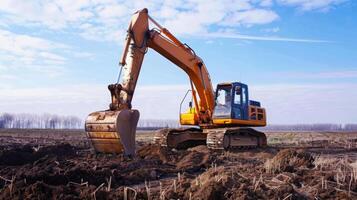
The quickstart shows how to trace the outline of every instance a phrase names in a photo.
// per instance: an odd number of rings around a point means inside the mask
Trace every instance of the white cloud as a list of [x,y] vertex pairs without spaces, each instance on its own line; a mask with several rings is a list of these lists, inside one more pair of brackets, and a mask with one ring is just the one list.
[[[79,35],[86,39],[101,41],[121,41],[125,34],[132,13],[147,6],[151,15],[170,30],[176,35],[189,35],[196,34],[214,33],[216,28],[223,29],[228,27],[241,28],[241,26],[251,26],[271,23],[279,19],[278,13],[273,10],[273,0],[229,0],[211,1],[208,3],[204,0],[183,0],[175,1],[171,0],[159,1],[152,1],[138,0],[134,1],[98,0],[82,0],[76,1],[56,0],[34,1],[2,0],[0,3],[0,12],[3,16],[0,20],[0,26],[11,26],[15,24],[19,26],[30,27],[38,27],[45,28],[51,31],[57,31],[70,30],[69,32],[73,34]],[[327,9],[344,1],[345,0],[278,0],[280,5],[295,6],[305,10]]]
[[92,53],[86,52],[71,52],[74,57],[79,58],[93,58],[96,56]]
[[250,93],[252,98],[259,100],[266,109],[269,123],[274,124],[314,123],[356,123],[355,113],[357,112],[357,107],[353,106],[357,100],[357,84],[313,84],[287,85],[275,85],[253,86],[250,87]]
[[[163,25],[169,28],[173,33],[178,34],[189,34],[207,32],[207,27],[212,24],[219,23],[223,19],[225,15],[223,11],[225,7],[219,2],[213,2],[211,3],[204,3],[202,2],[194,4],[190,9],[186,11],[176,12],[176,16],[174,18],[170,17],[169,19],[163,19],[164,22]],[[189,28],[187,27],[189,22]]]
[[269,7],[273,5],[273,0],[261,0],[260,4],[258,4],[264,7]]
[[235,12],[231,14],[232,15],[226,17],[225,21],[222,23],[228,26],[246,25],[263,24],[267,24],[272,22],[278,19],[279,17],[275,12],[271,10],[259,9],[251,9],[253,10],[248,10],[239,12]]
[[40,52],[38,55],[44,59],[48,59],[49,63],[64,64],[64,63],[66,60],[66,58],[62,56],[52,53],[48,52]]
[[208,40],[204,42],[207,44],[213,44],[215,42],[212,40]]
[[0,71],[2,74],[0,81],[6,79],[3,77],[11,77],[18,76],[24,77],[30,74],[38,74],[38,78],[51,77],[55,77],[61,75],[66,71],[65,68],[70,58],[83,58],[94,57],[93,54],[83,51],[78,52],[77,49],[65,44],[42,38],[23,34],[16,33],[6,30],[0,28]]
[[307,79],[340,79],[353,78],[357,78],[357,70],[341,70],[337,71],[330,71],[310,72],[288,72],[274,73],[275,76],[284,77],[290,79],[290,78]]
[[6,17],[13,20],[15,22],[20,23],[41,24],[50,28],[51,29],[61,29],[65,27],[69,24],[76,21],[87,19],[92,16],[92,13],[87,10],[84,10],[85,7],[90,5],[91,0],[71,1],[58,0],[52,1],[32,1],[10,0],[2,0],[0,3],[0,10],[4,12]]
[[331,8],[335,6],[344,2],[349,1],[347,0],[278,0],[279,3],[283,5],[294,6],[295,6],[304,11],[318,10],[327,11]]
[[[272,124],[303,123],[356,123],[355,113],[357,112],[357,107],[353,106],[357,100],[357,84],[316,84],[282,85],[250,85],[249,91],[251,99],[260,101],[267,110],[268,122]],[[105,85],[72,85],[70,86],[34,88],[18,88],[0,87],[0,109],[2,112],[29,113],[54,113],[64,115],[76,115],[83,118],[90,112],[107,109],[110,101],[110,97]],[[178,120],[179,105],[185,93],[189,87],[188,85],[166,85],[164,86],[139,86],[134,97],[133,107],[140,110],[141,115],[141,119],[171,119]]]
[[280,28],[278,27],[272,27],[274,28],[270,28],[262,29],[263,32],[272,33],[276,33],[280,31]]
[[117,18],[122,17],[128,14],[130,14],[128,11],[127,7],[117,4],[115,4],[111,6],[104,6],[102,5],[97,7],[96,10],[99,16],[104,19],[110,20],[113,18]]
[[315,73],[315,75],[310,74],[311,76],[309,77],[320,78],[357,78],[357,70],[347,70],[345,71],[335,71],[325,72]]
[[207,33],[200,36],[203,37],[222,38],[231,38],[248,40],[267,41],[271,41],[290,42],[294,42],[313,43],[329,43],[332,41],[323,40],[309,39],[295,38],[291,38],[272,36],[259,36],[245,35],[237,33],[227,32],[216,32],[214,33]]
[[[1,74],[0,75],[0,79],[7,81],[12,81],[17,79],[17,77],[13,75]],[[0,73],[1,71],[1,66],[0,68]]]
[[0,29],[0,41],[2,45],[0,46],[1,50],[18,53],[23,51],[28,48],[38,50],[47,50],[57,48],[65,48],[68,46],[58,43],[54,42],[37,37],[30,36],[21,34],[17,34],[3,29]]
[[[22,26],[41,26],[53,30],[61,30],[70,29],[87,39],[98,40],[116,41],[122,39],[124,35],[132,13],[137,10],[147,7],[152,15],[176,34],[207,33],[213,25],[221,26],[252,25],[269,23],[277,19],[278,15],[273,11],[265,8],[270,2],[266,0],[262,1],[250,0],[230,0],[212,1],[208,3],[203,0],[188,0],[174,1],[170,0],[162,1],[104,1],[88,0],[74,1],[53,0],[24,2],[15,0],[4,0],[0,2],[0,12],[4,13],[0,22],[15,24]],[[188,22],[190,28],[186,27]]]
[[42,76],[47,74],[53,77],[56,73],[58,76],[60,70],[60,66],[64,64],[68,60],[57,52],[59,50],[67,50],[71,48],[66,45],[41,38],[27,35],[19,34],[14,33],[9,31],[0,29],[0,58],[1,62],[0,62],[2,74],[8,76],[12,77],[19,72],[23,72],[20,74],[25,74],[30,71],[43,72]]

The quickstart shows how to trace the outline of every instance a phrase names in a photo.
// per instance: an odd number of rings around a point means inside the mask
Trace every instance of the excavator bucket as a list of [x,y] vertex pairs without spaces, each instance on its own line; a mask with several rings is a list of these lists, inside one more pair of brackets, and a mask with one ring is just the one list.
[[126,155],[131,156],[135,154],[135,137],[136,129],[139,118],[139,111],[132,109],[125,109],[118,111],[110,111],[110,110],[91,113],[87,118],[85,124],[85,128],[87,135],[91,141],[94,148],[96,152],[105,153],[123,153]]

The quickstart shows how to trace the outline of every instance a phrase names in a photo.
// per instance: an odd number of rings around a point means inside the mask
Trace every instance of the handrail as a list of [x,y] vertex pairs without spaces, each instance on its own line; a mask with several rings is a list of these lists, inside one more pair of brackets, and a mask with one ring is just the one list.
[[182,100],[181,99],[179,114],[179,118],[181,119],[180,115],[181,116],[182,105],[187,96],[189,92],[192,92],[192,90],[190,89],[188,90],[187,91]]

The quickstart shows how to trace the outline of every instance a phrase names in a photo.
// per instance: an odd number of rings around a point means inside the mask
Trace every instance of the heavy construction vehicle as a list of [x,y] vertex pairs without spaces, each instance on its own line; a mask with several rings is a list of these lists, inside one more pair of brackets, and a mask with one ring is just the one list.
[[[180,125],[190,125],[190,128],[170,129],[159,130],[154,137],[156,143],[171,148],[184,148],[200,144],[205,144],[212,149],[226,149],[248,147],[257,147],[266,146],[267,142],[265,134],[249,127],[266,126],[266,112],[257,101],[249,100],[248,85],[238,82],[224,83],[218,84],[216,90],[213,89],[210,77],[204,62],[188,45],[183,43],[149,16],[147,8],[133,14],[129,27],[120,63],[121,67],[117,83],[107,86],[111,93],[111,103],[108,110],[91,113],[86,120],[85,129],[96,151],[107,153],[123,153],[130,156],[135,154],[135,135],[140,112],[132,108],[131,104],[145,53],[151,48],[169,60],[184,71],[189,77],[193,102],[190,103],[187,113],[180,113]],[[155,28],[149,29],[149,21],[153,24]]]

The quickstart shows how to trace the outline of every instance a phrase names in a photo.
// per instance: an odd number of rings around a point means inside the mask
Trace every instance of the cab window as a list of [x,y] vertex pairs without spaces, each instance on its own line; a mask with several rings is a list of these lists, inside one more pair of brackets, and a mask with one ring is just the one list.
[[230,87],[223,87],[225,88],[220,88],[217,93],[217,105],[225,106],[230,105],[231,100],[231,96]]
[[246,93],[247,95],[246,91],[246,87],[243,87],[242,90],[242,96],[243,94],[242,98],[243,96],[242,100],[243,102],[242,101],[243,104],[247,104],[247,97]]
[[236,86],[234,92],[234,104],[241,104],[241,100],[242,90],[241,86]]
[[214,116],[217,117],[230,117],[231,113],[232,94],[231,89],[232,91],[232,87],[230,86],[220,86],[217,90],[216,103],[214,111]]

